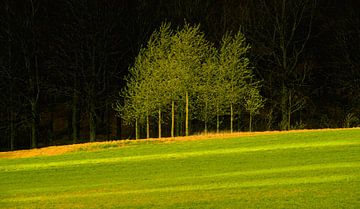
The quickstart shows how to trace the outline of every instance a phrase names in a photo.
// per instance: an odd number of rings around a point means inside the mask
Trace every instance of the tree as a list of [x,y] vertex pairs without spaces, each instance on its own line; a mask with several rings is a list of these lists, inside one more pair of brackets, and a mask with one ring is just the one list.
[[219,115],[226,111],[226,107],[230,107],[231,121],[231,132],[233,125],[233,107],[239,104],[245,96],[246,89],[254,85],[252,72],[246,54],[250,47],[245,41],[244,35],[240,32],[233,36],[227,34],[223,39],[219,53],[211,43],[206,40],[204,35],[200,30],[200,26],[191,26],[187,24],[182,29],[172,33],[169,25],[163,24],[158,31],[155,31],[148,41],[147,46],[142,49],[137,57],[127,80],[128,84],[123,93],[125,101],[124,106],[117,109],[123,109],[129,120],[135,120],[136,126],[138,121],[142,121],[146,118],[148,133],[149,127],[149,116],[157,111],[158,117],[159,138],[161,135],[161,126],[162,108],[171,104],[171,136],[174,136],[175,101],[185,100],[185,125],[186,135],[188,135],[189,107],[190,101],[193,111],[193,117],[197,117],[205,123],[204,130],[208,130],[208,123],[216,114],[217,118],[217,130],[219,130]]
[[221,88],[221,85],[217,85],[217,80],[220,76],[218,74],[218,67],[217,50],[213,47],[209,47],[209,56],[206,60],[198,74],[198,82],[195,90],[197,95],[195,101],[194,101],[198,117],[204,122],[204,131],[207,135],[208,128],[208,124],[211,120],[216,114],[218,109],[217,103],[215,101],[217,93],[219,93],[218,88]]
[[259,114],[259,110],[264,107],[264,100],[260,94],[258,88],[256,87],[251,86],[247,91],[246,94],[244,106],[247,112],[248,110],[249,114],[249,130],[251,133],[252,129],[252,120],[254,115]]
[[[135,101],[141,101],[141,98],[145,100],[142,107],[133,108],[124,108],[140,114],[143,112],[150,116],[156,108],[158,115],[158,119],[159,137],[161,137],[161,122],[162,108],[167,105],[171,104],[172,116],[171,131],[171,135],[174,136],[175,101],[185,97],[186,118],[185,123],[187,136],[189,132],[188,126],[189,116],[189,96],[194,97],[197,92],[200,80],[200,76],[204,69],[211,69],[203,67],[213,53],[211,46],[205,39],[204,34],[200,32],[200,26],[195,26],[185,25],[183,29],[179,30],[173,34],[170,29],[170,25],[164,23],[158,31],[154,32],[147,45],[141,52],[136,59],[134,67],[130,71],[130,78],[129,82],[134,84],[129,85],[125,90],[124,97],[128,98],[129,104],[139,104]],[[138,110],[148,107],[146,110]],[[135,96],[129,96],[128,94],[137,95]],[[135,105],[127,105],[130,107]],[[138,114],[135,115],[140,118]]]
[[[234,37],[229,34],[224,35],[221,44],[219,59],[220,76],[224,76],[221,80],[223,83],[225,89],[222,91],[226,92],[226,97],[224,102],[230,109],[230,131],[233,132],[234,111],[234,107],[238,104],[240,100],[243,96],[247,87],[252,80],[252,72],[249,66],[249,60],[246,55],[250,47],[246,42],[244,35],[239,31]],[[218,101],[222,101],[222,98],[219,98]]]
[[336,69],[335,73],[330,73],[334,84],[334,90],[341,97],[344,102],[343,107],[344,126],[347,127],[360,124],[357,121],[360,116],[360,52],[359,48],[360,40],[360,16],[357,7],[346,6],[342,12],[345,16],[338,21],[337,29],[334,34],[334,40],[330,46],[332,62],[330,67]]
[[9,130],[5,137],[9,137],[10,150],[14,150],[15,146],[15,138],[17,133],[16,122],[19,118],[17,116],[21,109],[21,101],[19,98],[20,91],[19,93],[16,84],[18,82],[17,78],[18,74],[15,60],[16,54],[14,51],[14,43],[16,34],[12,27],[11,21],[13,17],[12,16],[13,11],[10,7],[9,1],[4,1],[2,6],[3,10],[2,9],[3,16],[1,16],[0,22],[2,23],[2,27],[0,27],[0,42],[3,47],[0,54],[0,89],[2,93],[1,95],[0,104],[1,110],[5,109],[7,114],[5,123],[0,125],[1,129]]
[[[109,107],[113,100],[117,92],[117,88],[120,71],[118,68],[119,63],[122,58],[118,49],[120,41],[119,29],[116,21],[122,21],[121,13],[122,5],[116,1],[108,1],[104,2],[79,0],[81,1],[67,0],[58,6],[63,10],[56,15],[65,19],[53,30],[57,32],[52,37],[55,43],[52,47],[53,56],[50,62],[54,77],[61,78],[60,85],[53,87],[55,94],[65,96],[71,105],[72,121],[73,143],[78,140],[78,129],[80,106],[82,107],[87,117],[85,117],[88,124],[90,141],[95,141],[96,135],[99,128],[99,124],[106,116],[109,120],[110,114]],[[109,132],[109,124],[106,131]]]
[[179,86],[181,94],[185,97],[185,135],[188,136],[189,134],[189,97],[193,97],[195,92],[193,91],[198,83],[199,75],[202,69],[203,63],[205,63],[211,53],[210,46],[209,42],[205,39],[205,35],[200,30],[200,25],[192,26],[185,24],[185,26],[175,34],[172,38],[173,42],[172,49],[172,62],[175,70],[180,77],[181,85]]
[[147,46],[142,49],[135,60],[134,66],[130,68],[130,72],[127,81],[128,83],[122,95],[125,100],[125,104],[123,108],[118,105],[118,109],[125,109],[124,114],[127,121],[135,119],[137,128],[138,121],[146,120],[147,139],[149,136],[149,117],[156,112],[158,113],[158,120],[159,138],[161,138],[161,109],[170,101],[170,95],[172,99],[175,97],[173,85],[170,80],[171,78],[171,73],[168,64],[169,59],[168,59],[170,47],[171,35],[170,24],[163,24],[160,29],[154,32],[148,41]]
[[146,50],[141,50],[137,58],[136,58],[134,66],[129,70],[129,76],[126,78],[127,84],[124,90],[122,91],[120,96],[124,99],[124,104],[117,103],[116,110],[120,112],[122,117],[126,122],[131,123],[135,120],[135,138],[138,139],[139,137],[139,124],[144,118],[146,115],[147,125],[147,136],[149,136],[148,119],[149,115],[153,108],[152,109],[150,98],[151,96],[148,91],[149,89],[147,85],[148,84],[149,74],[146,74],[149,72],[146,67],[147,65],[146,58]]
[[16,2],[4,1],[1,6],[4,6],[4,12],[1,18],[2,25],[1,29],[3,37],[6,37],[7,41],[5,45],[7,49],[6,54],[6,60],[7,66],[2,68],[2,76],[6,77],[5,81],[9,81],[13,82],[8,87],[10,92],[8,104],[13,106],[9,108],[10,118],[9,116],[10,126],[10,147],[13,148],[15,136],[15,131],[16,127],[15,122],[18,109],[15,104],[15,101],[23,103],[21,105],[26,111],[22,110],[22,116],[27,123],[30,130],[30,148],[36,148],[38,144],[39,128],[39,103],[43,85],[43,77],[40,66],[42,51],[40,45],[40,38],[43,34],[40,27],[41,23],[39,18],[41,11],[40,2],[35,0],[29,0],[20,5]]
[[173,44],[171,38],[173,35],[170,24],[164,23],[160,26],[159,30],[154,32],[148,44],[148,49],[150,58],[148,63],[151,70],[150,74],[148,78],[148,82],[151,86],[152,94],[152,101],[158,112],[158,137],[161,138],[162,128],[162,109],[170,103],[171,103],[172,107],[172,123],[171,132],[173,137],[174,131],[174,102],[178,96],[179,83],[177,78],[178,74],[175,69],[172,65],[172,56],[171,49]]
[[[253,22],[256,21],[263,25],[260,30],[255,27],[253,34],[258,38],[253,42],[257,44],[258,54],[258,59],[264,61],[265,65],[263,70],[268,73],[262,73],[267,82],[265,84],[271,100],[272,106],[279,110],[281,121],[279,125],[281,129],[287,130],[291,128],[292,115],[305,107],[307,96],[301,91],[306,85],[310,75],[311,68],[305,68],[306,64],[301,65],[304,61],[307,48],[306,47],[311,37],[313,29],[313,23],[315,15],[315,9],[317,4],[317,0],[308,0],[304,1],[290,0],[279,0],[267,1],[261,0],[253,18]],[[264,13],[259,16],[258,12]]]

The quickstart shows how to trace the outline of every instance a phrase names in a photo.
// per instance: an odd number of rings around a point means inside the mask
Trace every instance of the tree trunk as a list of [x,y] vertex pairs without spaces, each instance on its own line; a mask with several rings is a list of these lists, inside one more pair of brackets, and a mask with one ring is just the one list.
[[249,132],[252,132],[252,114],[250,114],[249,123]]
[[10,111],[10,150],[13,151],[14,149],[15,135],[16,133],[15,130],[16,132],[15,127],[15,116],[13,111],[11,109]]
[[292,96],[290,91],[288,101],[288,112],[287,116],[288,114],[287,125],[287,129],[290,130],[291,128],[291,116],[292,112],[291,114],[292,102],[291,98]]
[[178,111],[177,112],[176,130],[176,135],[178,136],[182,136],[184,135],[183,130],[183,112],[180,108],[179,110],[179,105],[177,108]]
[[37,104],[36,102],[32,102],[31,105],[32,118],[31,123],[31,148],[35,148],[37,147],[38,135],[38,117]]
[[89,130],[90,138],[90,142],[94,142],[96,137],[96,129],[95,118],[95,114],[93,104],[90,104],[90,109],[88,114],[89,118]]
[[[14,109],[13,109],[15,105],[14,106],[13,95],[14,95],[13,90],[13,83],[10,83],[10,122],[10,150],[13,151],[14,149],[15,137],[16,133],[15,124],[15,116]],[[10,71],[11,73],[11,62],[12,58],[11,47],[11,39],[9,35],[8,42],[8,68]],[[10,2],[7,2],[6,6],[8,10],[8,4]],[[9,32],[10,30],[10,23],[9,25]],[[6,11],[8,12],[10,11]]]
[[54,111],[55,110],[51,109],[50,119],[50,123],[47,131],[47,136],[49,145],[53,145],[54,137]]
[[139,129],[138,124],[138,120],[136,117],[135,124],[135,139],[138,140],[139,138]]
[[146,138],[149,139],[150,137],[150,127],[149,120],[149,116],[147,113],[146,118]]
[[241,112],[241,108],[240,106],[238,113],[238,118],[237,131],[240,132],[241,130],[242,118],[241,118],[242,116]]
[[185,124],[185,135],[188,136],[189,136],[189,103],[188,99],[189,100],[188,96],[188,92],[186,90],[186,109]]
[[288,96],[287,94],[287,90],[284,84],[283,84],[282,88],[281,103],[281,112],[282,116],[281,127],[282,130],[287,130],[288,126],[288,115],[287,117],[288,111],[287,100]]
[[206,136],[207,134],[207,121],[205,121],[204,128],[204,132]]
[[161,138],[161,110],[159,107],[158,114],[159,114],[158,117],[159,117],[158,120],[158,138]]
[[230,112],[230,132],[233,133],[233,106],[231,103]]
[[204,130],[206,136],[207,134],[207,118],[208,120],[207,115],[207,107],[208,105],[206,100],[205,105],[205,115],[204,120],[205,118],[205,122],[204,127],[205,125]]
[[175,121],[175,103],[176,102],[172,101],[172,114],[171,118],[172,116],[171,127],[171,137],[174,137]]
[[[32,115],[31,122],[31,148],[36,148],[38,141],[38,128],[39,120],[38,103],[40,92],[40,75],[38,65],[38,55],[37,57],[38,49],[38,44],[36,38],[36,32],[32,26],[29,32],[33,35],[30,43],[23,42],[22,44],[23,52],[24,56],[25,66],[28,72],[28,76],[30,95],[29,101]],[[35,14],[35,6],[33,1],[30,1],[32,9],[29,14],[29,15],[25,21],[31,25],[34,24]]]
[[267,119],[266,130],[269,131],[272,129],[273,115],[273,107],[270,107],[269,113],[267,113],[266,117]]
[[38,108],[39,88],[39,75],[37,67],[37,58],[35,55],[35,75],[32,74],[30,63],[29,59],[25,58],[25,60],[29,75],[29,84],[31,95],[31,99],[29,100],[30,106],[31,116],[32,114],[31,123],[31,148],[35,148],[37,147],[38,139]]
[[219,117],[219,113],[218,112],[216,117],[217,119],[217,124],[216,122],[217,126],[216,124],[217,129],[217,133],[219,133],[220,125]]
[[78,95],[76,90],[74,89],[73,93],[72,110],[72,136],[73,142],[74,144],[78,142]]

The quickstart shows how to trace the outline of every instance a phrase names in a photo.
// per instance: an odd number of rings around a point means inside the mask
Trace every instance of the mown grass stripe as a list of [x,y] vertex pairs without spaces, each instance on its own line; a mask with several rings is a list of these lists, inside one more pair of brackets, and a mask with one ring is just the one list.
[[360,168],[360,162],[344,162],[342,163],[335,163],[319,164],[315,164],[300,166],[289,166],[277,168],[262,169],[246,171],[242,171],[230,172],[213,174],[209,175],[205,175],[193,177],[179,177],[182,179],[199,178],[209,178],[228,177],[245,176],[249,176],[262,175],[280,173],[287,173],[305,171],[315,171],[333,169],[355,168]]
[[148,161],[155,160],[178,159],[183,159],[187,158],[213,155],[234,154],[238,153],[255,152],[278,150],[290,149],[309,148],[332,147],[333,146],[343,146],[360,145],[360,141],[329,141],[325,142],[301,143],[290,144],[272,145],[265,146],[229,148],[223,149],[218,149],[198,151],[188,152],[180,152],[164,154],[160,154],[144,155],[134,156],[116,157],[110,158],[90,159],[86,159],[69,161],[38,163],[23,164],[0,166],[0,171],[4,172],[11,171],[24,170],[45,169],[59,167],[64,167],[91,164],[110,163],[125,162]]
[[135,146],[92,151],[86,150],[64,155],[49,157],[38,157],[23,159],[0,159],[0,169],[11,169],[8,173],[0,171],[0,208],[131,208],[135,207],[150,208],[286,208],[294,206],[301,208],[359,208],[360,162],[360,140],[358,131],[350,130],[345,132],[334,132],[324,131],[312,134],[300,133],[279,136],[248,137],[225,140],[208,140],[159,144],[145,142]]
[[[203,175],[192,176],[178,177],[172,177],[172,181],[181,182],[187,181],[191,179],[205,179],[210,178],[208,179],[218,180],[223,178],[243,176],[248,176],[267,175],[279,173],[285,174],[286,173],[295,173],[303,171],[317,171],[333,169],[357,168],[360,168],[360,162],[343,162],[341,163],[336,163],[316,164],[300,166],[290,166],[275,168],[261,169],[244,171],[240,171],[220,173],[215,174]],[[34,192],[47,192],[56,191],[60,189],[70,189],[89,188],[93,188],[103,186],[115,185],[118,183],[110,182],[106,183],[97,184],[81,185],[77,185],[55,186],[43,188],[42,187],[38,188],[32,188],[17,190],[10,190],[6,193],[21,192],[27,192],[25,191]],[[140,178],[139,181],[143,181]],[[165,181],[167,179],[162,179]]]
[[99,192],[95,191],[87,191],[87,193],[72,193],[53,195],[26,197],[19,197],[3,198],[0,202],[6,203],[7,202],[16,202],[39,201],[75,198],[106,196],[110,195],[115,197],[115,195],[128,195],[141,194],[158,193],[179,192],[200,191],[213,190],[249,188],[259,187],[278,186],[284,186],[306,184],[313,184],[326,183],[347,181],[360,180],[360,175],[331,175],[329,176],[301,177],[293,178],[275,178],[251,181],[239,182],[228,182],[205,184],[196,184],[177,186],[154,188],[136,189],[134,190],[106,191]]

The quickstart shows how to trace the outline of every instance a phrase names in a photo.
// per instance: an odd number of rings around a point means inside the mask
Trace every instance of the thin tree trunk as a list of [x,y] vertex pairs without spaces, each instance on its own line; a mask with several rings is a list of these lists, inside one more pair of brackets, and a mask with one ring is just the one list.
[[36,148],[37,146],[37,136],[36,131],[37,133],[36,120],[36,103],[31,101],[30,104],[31,112],[30,129],[31,129],[30,138],[31,148]]
[[139,129],[138,124],[138,120],[136,117],[135,124],[135,138],[136,140],[139,139]]
[[[15,127],[15,114],[13,110],[14,106],[13,108],[13,83],[11,83],[10,86],[10,150],[12,151],[14,150],[15,136],[16,132]],[[11,47],[11,40],[9,35],[8,42],[8,69],[11,70],[11,62],[12,58]],[[9,25],[9,32],[10,30],[10,23]],[[7,7],[9,2],[6,3]],[[8,9],[8,7],[6,8]],[[10,11],[6,11],[8,12]]]
[[90,111],[88,115],[89,115],[89,128],[90,142],[94,142],[96,137],[95,128],[95,122],[93,113]]
[[[34,48],[33,49],[32,54],[34,58],[34,74],[30,75],[30,84],[32,88],[33,97],[31,103],[31,109],[33,116],[33,121],[31,129],[32,129],[32,148],[36,148],[37,147],[38,139],[39,118],[38,103],[40,91],[40,76],[39,72],[37,50],[38,46],[37,41],[33,35],[33,38],[32,43]],[[32,10],[31,17],[30,16],[32,22],[35,18],[34,2],[31,1]],[[30,60],[28,60],[29,62],[29,70],[31,67]],[[32,34],[36,33],[33,29]]]
[[206,136],[207,134],[207,118],[208,120],[207,115],[207,107],[208,105],[206,100],[205,105],[205,122],[204,127],[205,125],[204,130]]
[[249,132],[252,132],[252,114],[250,114],[249,123]]
[[158,118],[159,116],[158,121],[158,138],[161,138],[161,110],[159,107],[158,114]]
[[271,130],[273,118],[273,109],[271,106],[269,113],[267,113],[267,121],[266,130],[269,131]]
[[174,137],[174,130],[175,126],[174,128],[175,124],[175,103],[173,99],[172,104],[172,114],[171,129],[171,137]]
[[220,125],[219,117],[219,113],[218,112],[216,117],[217,119],[217,133],[219,133]]
[[188,96],[188,92],[186,90],[186,110],[185,125],[185,135],[188,136],[189,136],[189,103],[188,99],[189,100]]
[[15,128],[15,118],[14,113],[11,109],[10,111],[10,150],[12,151],[14,150],[15,134],[16,134],[15,131],[16,131]]
[[29,59],[25,58],[26,68],[28,69],[29,77],[29,84],[31,95],[32,98],[29,100],[30,104],[31,112],[32,116],[31,121],[31,148],[35,148],[37,147],[38,135],[38,110],[37,105],[38,107],[39,87],[39,75],[37,67],[37,58],[35,55],[35,75],[31,74],[33,73],[30,68],[31,68]]
[[287,113],[288,115],[287,106],[287,91],[285,86],[283,83],[282,87],[281,104],[281,112],[282,116],[281,127],[282,130],[287,130],[288,123],[287,119],[288,121]]
[[205,135],[207,135],[207,121],[205,121],[204,128]]
[[230,112],[230,132],[233,133],[233,106],[231,103]]
[[109,140],[111,136],[112,132],[111,134],[111,122],[110,117],[111,113],[110,111],[109,104],[106,104],[106,131],[107,139]]
[[287,126],[289,131],[291,128],[291,109],[292,103],[291,98],[292,96],[290,91],[289,93],[289,95],[288,102],[289,100],[288,104],[289,102],[288,107],[288,118],[287,123],[288,121]]
[[50,124],[48,128],[48,131],[47,136],[49,145],[53,145],[54,137],[54,111],[55,110],[51,109],[50,120]]
[[149,120],[149,116],[147,113],[146,118],[146,136],[148,140],[150,137],[150,127]]
[[73,93],[72,110],[72,136],[73,142],[74,144],[78,142],[78,95],[76,90],[74,89]]
[[37,146],[37,119],[38,115],[37,108],[37,104],[36,102],[32,102],[31,105],[32,116],[31,127],[31,148],[36,148]]
[[179,105],[177,108],[178,111],[177,112],[176,130],[176,135],[178,136],[182,136],[184,135],[183,128],[183,112],[180,108],[179,110]]
[[241,129],[241,123],[242,125],[241,116],[242,118],[241,112],[241,108],[239,108],[238,114],[238,118],[237,131],[239,131],[240,133]]
[[96,137],[96,127],[95,120],[94,109],[93,104],[90,104],[90,109],[88,114],[89,116],[89,126],[90,138],[90,142],[94,142]]

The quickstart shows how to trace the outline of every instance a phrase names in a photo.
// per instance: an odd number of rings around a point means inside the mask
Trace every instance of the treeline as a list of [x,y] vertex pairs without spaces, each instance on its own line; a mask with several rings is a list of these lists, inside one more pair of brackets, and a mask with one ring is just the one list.
[[[43,1],[39,0],[17,1],[5,1],[0,2],[1,34],[1,53],[0,75],[1,79],[1,106],[0,110],[1,114],[0,125],[2,147],[13,149],[17,148],[44,146],[54,144],[56,140],[67,138],[62,143],[78,143],[84,136],[90,141],[94,141],[97,134],[107,134],[109,130],[109,119],[111,115],[113,101],[121,86],[122,77],[126,74],[119,66],[127,65],[127,51],[123,51],[124,48],[130,48],[129,43],[122,43],[123,36],[121,27],[118,23],[128,17],[121,13],[127,8],[122,8],[123,4],[116,4],[116,1],[108,1],[104,2],[75,0],[63,1]],[[80,136],[81,131],[90,133]]]
[[[147,117],[149,117],[150,135],[155,136],[159,111],[162,115],[162,125],[170,128],[162,131],[166,135],[186,135],[185,120],[191,126],[189,132],[205,131],[205,121],[208,130],[215,131],[219,129],[248,131],[251,123],[254,130],[280,130],[304,128],[358,127],[360,115],[360,28],[359,1],[321,0],[228,0],[224,1],[204,0],[143,1],[139,0],[126,1],[110,0],[28,0],[20,1],[2,0],[0,7],[0,150],[7,150],[108,139],[135,138],[133,127],[137,118],[145,138]],[[249,74],[244,81],[246,88],[241,87],[242,75],[236,73],[235,80],[241,91],[234,96],[228,92],[230,72],[225,71],[226,61],[222,60],[224,41],[235,43],[239,35],[243,38],[246,52],[239,57],[249,61],[245,68]],[[176,40],[186,29],[190,31],[196,30],[203,43],[199,49]],[[129,93],[136,83],[149,86],[147,90],[148,103],[143,106],[136,104],[134,96],[147,92]],[[252,99],[250,95],[261,95],[263,106],[254,118],[246,107]],[[163,21],[173,24],[169,29],[170,43],[159,43],[160,26]],[[155,72],[150,82],[136,82],[136,72],[141,72],[140,76]],[[166,53],[160,63],[153,61],[157,53]],[[115,117],[116,102],[122,105],[120,117]],[[143,64],[156,65],[143,72]],[[180,70],[170,71],[149,71],[162,68]],[[186,120],[186,95],[188,95],[188,120]],[[196,50],[184,53],[186,46]],[[227,88],[226,94],[218,93]],[[198,50],[202,51],[199,56],[195,56]],[[167,48],[159,51],[158,46]],[[225,98],[217,98],[221,94]]]
[[162,130],[162,115],[167,109],[171,109],[171,136],[175,137],[175,110],[180,111],[178,115],[185,115],[184,119],[177,117],[179,125],[185,123],[185,130],[179,130],[178,134],[189,136],[189,120],[196,119],[203,121],[205,134],[207,133],[209,122],[216,118],[216,132],[220,131],[220,116],[230,115],[230,132],[233,131],[234,115],[244,109],[250,113],[249,129],[251,132],[252,117],[259,113],[259,109],[263,107],[263,99],[259,92],[260,82],[256,82],[252,72],[248,54],[250,47],[246,42],[244,35],[240,32],[234,35],[225,34],[218,49],[208,41],[200,30],[200,26],[191,26],[187,24],[181,29],[173,31],[170,24],[163,24],[160,29],[154,32],[145,47],[141,49],[139,54],[136,58],[134,66],[129,71],[129,75],[126,80],[127,84],[121,95],[124,104],[117,102],[117,109],[122,117],[131,124],[135,124],[136,139],[139,138],[139,123],[146,124],[146,137],[150,138],[150,123],[149,118],[157,114],[158,124],[158,137],[161,138]]

